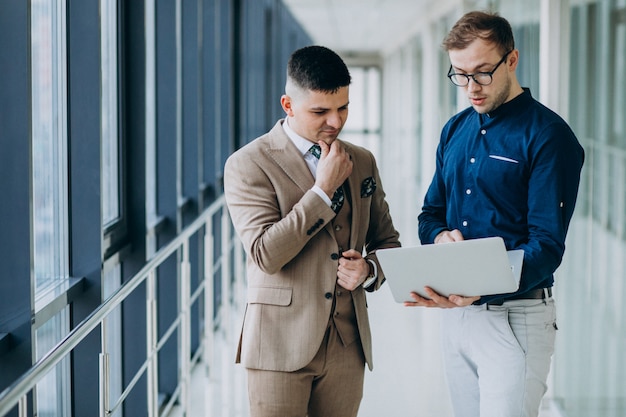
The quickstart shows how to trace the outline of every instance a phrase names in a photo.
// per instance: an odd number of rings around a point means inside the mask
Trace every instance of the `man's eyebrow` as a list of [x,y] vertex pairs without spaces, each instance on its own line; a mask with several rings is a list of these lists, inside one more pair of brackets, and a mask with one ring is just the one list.
[[[310,108],[311,111],[326,111],[331,109],[327,107],[318,106],[315,106]],[[337,107],[340,108],[348,107],[349,103],[350,102],[347,102],[341,106]]]
[[486,62],[484,62],[474,67],[473,71],[468,71],[455,66],[456,65],[451,64],[452,68],[456,71],[459,71],[465,73],[470,73],[481,72],[480,70],[493,65],[493,64]]

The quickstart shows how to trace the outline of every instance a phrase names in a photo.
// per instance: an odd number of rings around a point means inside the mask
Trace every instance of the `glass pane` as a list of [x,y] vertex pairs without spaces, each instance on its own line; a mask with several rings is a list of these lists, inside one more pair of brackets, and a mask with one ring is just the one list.
[[[122,345],[121,341],[122,329],[122,307],[120,305],[104,319],[102,330],[104,352],[109,355],[108,359],[109,369],[109,387],[108,391],[109,395],[108,404],[109,408],[112,408],[122,395]],[[103,276],[103,299],[110,297],[121,285],[121,265],[119,263],[109,269],[106,267]],[[120,407],[110,416],[117,417],[122,417],[122,409]]]
[[[624,21],[620,21],[618,25],[616,25],[614,43],[615,41],[615,53],[614,58],[615,60],[613,72],[615,74],[614,85],[614,92],[622,92],[626,91],[626,77],[623,76],[626,74],[626,10],[620,14],[624,16]],[[613,132],[616,145],[623,149],[626,149],[626,95],[618,93],[614,95],[613,113],[614,127]]]
[[58,279],[67,277],[67,220],[66,117],[65,19],[65,6],[63,1],[32,0],[31,7],[32,99],[32,169],[33,263],[36,295]]
[[[68,276],[67,211],[67,172],[66,49],[66,9],[65,0],[31,0],[31,91],[32,195],[32,227],[33,291],[35,300],[45,299],[44,295],[58,283],[65,282]],[[69,372],[69,359],[64,359],[37,384],[35,411],[39,417],[71,416],[69,396],[70,381]],[[34,341],[35,358],[40,359],[69,332],[69,306],[35,330]]]
[[[66,357],[39,382],[36,387],[36,402],[37,416],[42,417],[56,417],[71,416],[70,407],[70,394],[69,357]],[[69,330],[69,306],[63,310],[36,330],[35,335],[35,342],[36,356],[37,360],[41,358],[61,340]]]
[[101,101],[101,111],[102,169],[102,207],[103,225],[108,225],[118,219],[120,215],[119,176],[119,158],[118,115],[118,101],[117,38],[117,0],[101,0]]
[[[579,194],[579,200],[569,233],[565,258],[556,278],[558,295],[557,314],[563,321],[559,331],[554,358],[554,395],[567,417],[614,417],[626,415],[624,388],[626,384],[626,363],[623,352],[626,347],[626,323],[623,299],[626,294],[624,282],[626,245],[624,238],[626,203],[625,104],[623,95],[624,85],[626,41],[626,21],[625,0],[588,2],[578,0],[572,9],[571,42],[570,114],[575,132],[585,145],[587,154],[583,171],[587,177]],[[581,359],[586,360],[586,366],[580,366]]]
[[[439,120],[438,127],[442,126],[452,115],[465,108],[469,105],[468,101],[463,89],[454,86],[446,76],[451,64],[448,52],[444,51],[443,48],[439,48],[438,54],[439,70],[439,74],[427,74],[425,82],[437,82],[439,109],[437,113]],[[458,18],[455,14],[454,18],[451,16],[444,17],[437,22],[436,33],[435,38],[443,40]]]
[[365,104],[366,108],[366,113],[365,128],[367,128],[369,132],[375,132],[381,130],[381,94],[380,90],[381,84],[381,78],[380,69],[373,67],[369,67],[366,73],[366,83],[367,87]]
[[355,67],[349,68],[352,79],[350,87],[350,95],[349,116],[342,133],[342,138],[357,145],[365,147],[372,151],[375,156],[378,156],[380,145],[381,93],[380,89],[381,77],[379,69],[371,66],[363,67]]
[[348,119],[344,127],[344,131],[361,131],[364,126],[364,107],[365,73],[364,68],[356,67],[352,67],[349,69],[351,77],[351,83],[349,89],[349,98],[350,102],[349,107],[349,114]]
[[519,62],[517,69],[517,76],[522,87],[530,88],[532,95],[536,98],[540,97],[539,83],[540,31],[540,11],[541,9],[539,0],[527,0],[523,2],[504,2],[501,7],[501,15],[506,17],[509,21],[513,29],[515,41],[515,47],[520,51]]

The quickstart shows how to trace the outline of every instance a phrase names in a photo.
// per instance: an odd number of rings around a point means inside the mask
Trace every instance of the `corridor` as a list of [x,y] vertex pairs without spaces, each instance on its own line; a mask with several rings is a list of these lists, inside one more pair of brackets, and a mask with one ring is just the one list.
[[[443,377],[438,349],[438,310],[408,309],[394,301],[386,284],[378,291],[369,295],[368,302],[374,349],[374,371],[365,373],[364,395],[358,417],[453,417]],[[245,389],[245,370],[239,365],[234,365],[235,346],[222,344],[216,350],[214,357],[218,360],[212,379],[207,378],[204,370],[199,367],[194,370],[191,391],[192,417],[230,416],[235,417],[249,417]],[[562,417],[555,405],[546,399],[538,417]],[[221,399],[225,386],[234,399],[224,404]],[[175,407],[169,417],[183,417],[181,409]],[[209,408],[212,413],[204,413]]]

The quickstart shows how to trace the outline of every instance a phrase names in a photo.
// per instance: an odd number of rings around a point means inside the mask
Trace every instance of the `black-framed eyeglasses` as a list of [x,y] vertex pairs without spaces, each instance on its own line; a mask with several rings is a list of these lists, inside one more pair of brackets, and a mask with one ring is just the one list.
[[469,83],[470,77],[476,83],[482,86],[485,86],[491,84],[493,80],[493,75],[498,68],[502,63],[506,61],[507,56],[513,51],[511,50],[505,54],[502,58],[495,66],[492,71],[488,72],[479,72],[472,74],[456,73],[452,73],[453,68],[451,64],[447,76],[453,84],[460,87],[466,87]]

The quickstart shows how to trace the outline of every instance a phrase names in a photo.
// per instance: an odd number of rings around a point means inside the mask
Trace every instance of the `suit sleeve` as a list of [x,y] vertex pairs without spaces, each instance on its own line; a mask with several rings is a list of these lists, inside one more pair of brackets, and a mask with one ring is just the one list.
[[[319,196],[310,189],[303,194],[301,190],[289,189],[288,178],[281,179],[281,184],[267,173],[260,162],[254,159],[252,153],[237,152],[228,159],[225,165],[224,190],[229,212],[236,230],[251,260],[265,273],[273,274],[279,271],[296,256],[309,241],[336,215]],[[291,207],[283,202],[290,197],[295,198],[297,191],[301,197]]]

